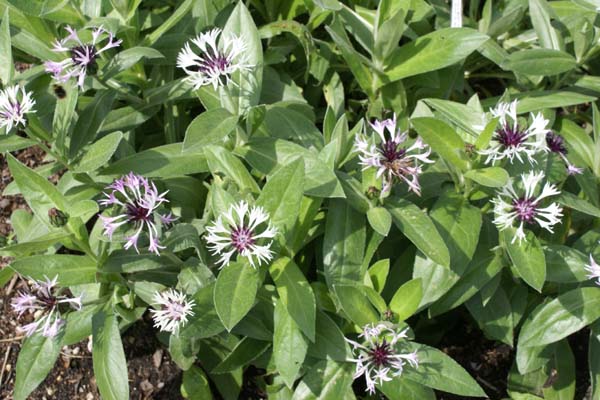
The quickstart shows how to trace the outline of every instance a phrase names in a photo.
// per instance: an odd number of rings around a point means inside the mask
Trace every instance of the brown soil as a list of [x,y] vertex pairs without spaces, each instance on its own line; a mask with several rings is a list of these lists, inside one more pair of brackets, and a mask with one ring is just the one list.
[[[503,343],[486,339],[480,330],[470,325],[466,320],[454,326],[452,337],[445,336],[442,342],[438,345],[440,349],[451,357],[469,372],[487,394],[491,400],[508,398],[506,391],[507,387],[507,377],[514,358],[514,350],[509,346]],[[463,400],[465,397],[439,392],[436,397],[441,400]]]
[[[149,322],[142,320],[132,326],[123,336],[123,343],[128,364],[130,395],[131,400],[162,399],[182,399],[179,390],[181,382],[181,371],[170,358],[167,350],[162,348],[155,335],[155,331]],[[61,400],[101,400],[94,377],[91,353],[87,350],[87,340],[76,345],[63,348],[58,360],[50,374],[30,396],[30,399]],[[0,288],[0,361],[2,369],[0,376],[0,398],[8,400],[12,398],[15,375],[15,368],[22,338],[16,330],[20,322],[10,308],[10,299],[14,296],[22,282],[18,281],[14,286],[9,284],[6,288]]]

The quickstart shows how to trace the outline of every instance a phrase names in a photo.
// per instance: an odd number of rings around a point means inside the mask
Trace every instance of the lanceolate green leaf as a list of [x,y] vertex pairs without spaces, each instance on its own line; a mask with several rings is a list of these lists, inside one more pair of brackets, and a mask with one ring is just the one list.
[[431,347],[417,343],[409,342],[408,345],[412,351],[416,351],[419,358],[419,368],[406,368],[403,373],[403,378],[411,380],[435,389],[463,396],[478,397],[486,397],[485,393],[471,376],[457,363],[441,351]]
[[26,400],[31,392],[44,380],[54,365],[61,349],[62,335],[59,335],[53,338],[47,338],[38,333],[28,338],[24,341],[18,356],[16,368],[16,376],[13,395],[15,400]]
[[414,41],[402,46],[394,51],[385,70],[387,78],[392,81],[440,69],[464,60],[467,56],[480,47],[489,38],[473,29],[467,28],[444,28],[420,37]]
[[556,342],[564,338],[597,320],[600,316],[600,291],[594,287],[585,287],[572,290],[561,295],[549,302],[541,305],[534,309],[522,327],[518,342],[520,347],[526,347],[539,346]]
[[0,24],[0,79],[5,87],[10,82],[14,73],[14,67],[12,58],[11,41],[9,18],[9,9],[8,6],[5,10],[4,15]]
[[256,204],[262,206],[269,214],[271,221],[286,238],[291,238],[290,234],[297,221],[303,194],[304,180],[304,162],[300,159],[298,159],[287,165],[282,167],[270,177],[261,192]]
[[420,250],[426,255],[437,263],[446,267],[450,267],[450,255],[447,247],[429,216],[413,204],[405,200],[400,200],[392,202],[387,202],[386,207],[391,214],[395,224],[410,241]]
[[507,251],[514,266],[524,281],[540,293],[546,278],[546,265],[544,253],[538,240],[530,231],[525,238],[520,243],[518,239],[512,243],[515,236],[515,228],[510,228],[502,231],[503,238]]
[[122,132],[113,132],[92,144],[88,150],[82,158],[72,169],[73,172],[92,172],[102,167],[110,160],[117,148],[123,136]]
[[365,292],[360,285],[347,285],[335,284],[334,289],[344,311],[348,316],[352,322],[361,327],[367,324],[376,322],[380,319],[378,314],[372,306],[367,297]]
[[93,339],[93,357],[94,373],[100,393],[105,400],[125,400],[129,398],[129,387],[126,361],[120,334],[118,321],[116,316],[110,311],[105,310],[97,313],[92,319]]
[[[244,53],[245,59],[245,63],[250,66],[249,70],[239,73],[239,81],[236,85],[229,85],[221,90],[221,101],[223,106],[235,114],[240,115],[251,106],[257,105],[259,101],[262,83],[262,73],[263,59],[262,46],[257,28],[250,13],[243,2],[238,2],[230,16],[223,30],[222,35],[235,35],[243,38],[245,42],[246,46]],[[234,76],[234,80],[238,80]]]
[[259,272],[248,264],[243,262],[232,262],[223,268],[218,275],[214,292],[214,301],[217,314],[229,332],[248,312],[254,304],[259,283],[260,276]]
[[224,174],[228,178],[233,180],[238,185],[240,189],[248,189],[254,192],[258,192],[259,189],[254,179],[240,160],[223,147],[210,145],[203,148],[210,169],[213,174],[220,173]]
[[325,228],[325,235],[323,245],[323,252],[325,275],[326,280],[329,286],[339,283],[354,281],[361,282],[361,271],[366,239],[365,217],[341,200],[331,200]]
[[422,299],[423,292],[421,279],[417,278],[409,281],[402,285],[396,292],[389,305],[390,309],[395,313],[400,321],[404,321],[415,313],[419,306]]
[[281,301],[286,308],[289,314],[303,332],[313,343],[315,339],[315,317],[316,310],[314,294],[310,285],[294,261],[286,257],[282,257],[273,263],[269,269],[272,278],[275,283]]
[[42,223],[50,228],[50,223],[48,219],[48,210],[54,207],[62,211],[67,211],[67,203],[63,196],[56,187],[45,178],[22,164],[9,154],[7,155],[8,165],[18,187],[20,192],[24,197],[28,204]]
[[96,279],[97,265],[95,261],[87,256],[55,254],[56,255],[39,255],[22,258],[16,260],[11,263],[11,267],[22,275],[38,280],[43,280],[47,277],[52,279],[56,276],[61,286],[66,286],[89,283],[94,283]]
[[185,133],[185,138],[183,144],[183,151],[186,152],[194,149],[201,148],[209,144],[218,144],[224,140],[228,134],[232,132],[237,124],[238,118],[223,108],[208,110],[202,113],[193,120],[188,126]]
[[312,366],[302,380],[297,386],[292,398],[292,400],[309,400],[318,399],[329,400],[350,398],[353,371],[351,363],[334,361],[335,360],[323,360]]
[[576,67],[577,63],[575,59],[569,54],[558,50],[538,49],[530,49],[528,50],[521,50],[510,55],[505,67],[518,73],[529,75],[538,75],[551,76],[566,72]]
[[69,157],[74,158],[82,148],[94,139],[105,118],[109,112],[116,97],[116,91],[103,90],[105,91],[98,91],[94,99],[81,113],[73,130],[73,134],[70,141]]
[[452,128],[442,121],[431,117],[412,118],[411,122],[419,134],[432,149],[439,153],[442,158],[461,170],[466,171],[470,165],[464,152],[465,146],[464,142],[460,137]]
[[288,312],[284,304],[279,299],[275,306],[273,348],[273,357],[276,368],[288,387],[292,387],[296,377],[302,365],[305,358],[308,346],[308,341],[304,336],[298,326]]

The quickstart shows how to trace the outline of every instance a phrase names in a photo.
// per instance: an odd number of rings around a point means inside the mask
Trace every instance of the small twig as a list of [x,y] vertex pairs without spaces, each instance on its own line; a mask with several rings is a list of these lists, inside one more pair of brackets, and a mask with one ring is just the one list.
[[2,367],[0,371],[0,386],[2,385],[4,373],[12,347],[12,345],[9,345],[5,354],[4,361]]
[[17,279],[18,279],[18,274],[15,274],[12,278],[9,284],[6,289],[5,294],[6,297],[8,297],[12,291],[12,289],[13,289]]
[[497,393],[498,393],[502,392],[496,387],[487,381],[482,378],[478,376],[476,376],[476,380],[477,380],[485,386],[493,390]]
[[84,356],[72,355],[65,353],[61,351],[60,354],[68,358],[81,359],[88,359],[93,358],[90,356]]
[[0,339],[0,343],[2,343],[15,342],[20,340],[24,338],[26,336],[16,336],[16,337],[5,339]]

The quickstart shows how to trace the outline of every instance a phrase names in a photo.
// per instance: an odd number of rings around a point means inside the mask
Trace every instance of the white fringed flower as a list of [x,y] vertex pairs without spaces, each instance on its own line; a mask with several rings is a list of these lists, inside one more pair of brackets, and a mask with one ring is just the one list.
[[[69,26],[64,27],[70,33],[67,37],[61,40],[55,40],[52,50],[56,52],[65,52],[70,55],[61,62],[46,61],[45,65],[46,71],[52,73],[55,80],[59,82],[66,82],[71,78],[76,77],[79,88],[83,88],[85,78],[88,73],[95,74],[97,67],[97,57],[106,50],[120,46],[123,40],[115,40],[114,35],[106,31],[102,26],[92,29],[92,43],[83,43],[76,31]],[[108,34],[108,41],[103,47],[97,48],[98,43],[103,39],[99,38],[106,33]]]
[[590,258],[590,263],[589,265],[585,265],[584,269],[588,272],[587,276],[589,279],[596,280],[595,284],[600,285],[600,265],[598,265],[591,254],[590,253],[589,260]]
[[167,191],[159,194],[154,183],[143,177],[132,173],[119,178],[106,188],[110,191],[104,193],[105,197],[98,202],[104,206],[115,206],[120,207],[122,213],[115,216],[99,216],[103,224],[104,234],[111,239],[115,231],[122,225],[130,224],[134,229],[134,233],[128,236],[124,248],[128,249],[132,247],[139,253],[138,246],[138,241],[144,229],[149,237],[149,251],[159,254],[159,250],[166,248],[160,244],[158,226],[169,224],[177,219],[170,213],[160,213],[160,207],[169,201],[165,198]]
[[498,194],[498,196],[493,200],[495,217],[494,222],[500,231],[512,227],[516,219],[518,226],[516,234],[511,243],[517,239],[521,242],[526,236],[523,225],[536,223],[541,227],[552,233],[553,231],[552,227],[561,221],[562,213],[562,208],[555,202],[545,207],[541,207],[541,201],[548,197],[560,194],[560,191],[553,185],[547,182],[544,185],[539,195],[535,195],[537,186],[544,178],[544,174],[541,170],[537,173],[532,171],[521,175],[523,190],[523,195],[519,195],[515,190],[512,178],[508,183]]
[[[215,28],[198,36],[185,44],[184,48],[179,53],[177,59],[177,66],[183,69],[188,76],[185,80],[192,85],[195,90],[202,86],[210,84],[215,88],[226,85],[230,82],[232,74],[239,70],[247,70],[252,67],[246,64],[246,57],[245,53],[247,46],[243,38],[232,35],[223,35],[221,29]],[[190,43],[194,44],[196,51],[192,47]]]
[[277,233],[277,229],[270,224],[268,215],[261,206],[254,206],[250,209],[244,200],[232,206],[225,214],[219,216],[214,223],[206,228],[208,234],[205,238],[213,255],[220,255],[218,262],[221,269],[228,264],[235,253],[247,259],[253,267],[259,266],[270,261],[274,254],[270,249],[273,239]]
[[167,331],[176,334],[181,326],[182,327],[187,323],[188,317],[194,315],[192,309],[195,305],[194,300],[189,300],[185,294],[172,289],[162,292],[156,292],[153,298],[155,305],[161,307],[158,309],[150,309],[154,322],[154,326],[158,328],[162,331]]
[[25,90],[25,88],[17,85],[13,86],[7,87],[3,90],[0,90],[0,127],[4,127],[7,134],[13,127],[25,127],[27,122],[25,114],[34,112],[33,107],[36,101],[32,99],[32,93]]
[[488,149],[483,150],[478,153],[487,156],[485,162],[486,164],[507,159],[512,163],[515,158],[521,162],[526,158],[532,164],[536,162],[534,156],[541,152],[545,152],[548,150],[545,141],[547,132],[550,132],[547,126],[549,121],[545,119],[541,113],[532,116],[532,123],[527,127],[519,126],[517,116],[517,99],[511,103],[499,103],[496,108],[491,110],[492,117],[498,117],[501,127],[494,133]]
[[365,376],[367,391],[373,395],[375,392],[375,386],[378,382],[380,384],[386,381],[391,381],[393,377],[401,375],[407,362],[412,368],[418,368],[418,357],[416,352],[408,353],[399,352],[397,345],[399,341],[407,338],[406,330],[398,332],[385,324],[381,323],[364,326],[362,334],[358,336],[364,338],[364,342],[360,343],[347,339],[345,340],[352,345],[354,354],[356,358],[347,360],[356,363],[356,368],[353,380],[363,375]]
[[372,136],[365,134],[357,135],[355,141],[355,149],[359,154],[360,163],[364,169],[377,168],[377,178],[382,178],[382,193],[388,192],[391,188],[395,177],[407,184],[409,189],[420,196],[420,186],[418,178],[422,171],[421,163],[433,163],[428,157],[432,150],[418,138],[411,146],[405,147],[408,136],[407,132],[401,132],[397,127],[395,114],[392,119],[379,121],[369,124],[379,137],[378,143],[374,143]]
[[30,288],[26,291],[19,293],[16,297],[12,299],[11,306],[15,312],[17,312],[19,317],[26,313],[34,314],[35,321],[18,328],[27,335],[30,336],[37,332],[41,333],[44,337],[53,337],[57,335],[61,327],[65,324],[65,320],[61,316],[60,305],[64,304],[76,310],[80,310],[82,305],[80,296],[75,298],[62,294],[62,290],[58,286],[56,275],[51,281],[47,276],[45,281],[33,281]]

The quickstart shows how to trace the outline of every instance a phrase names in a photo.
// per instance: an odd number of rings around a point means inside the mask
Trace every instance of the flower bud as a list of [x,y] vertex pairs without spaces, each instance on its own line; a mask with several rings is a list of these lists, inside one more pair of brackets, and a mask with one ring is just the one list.
[[48,215],[51,225],[58,228],[63,226],[67,224],[69,218],[68,214],[61,211],[56,208],[52,208],[48,211]]

